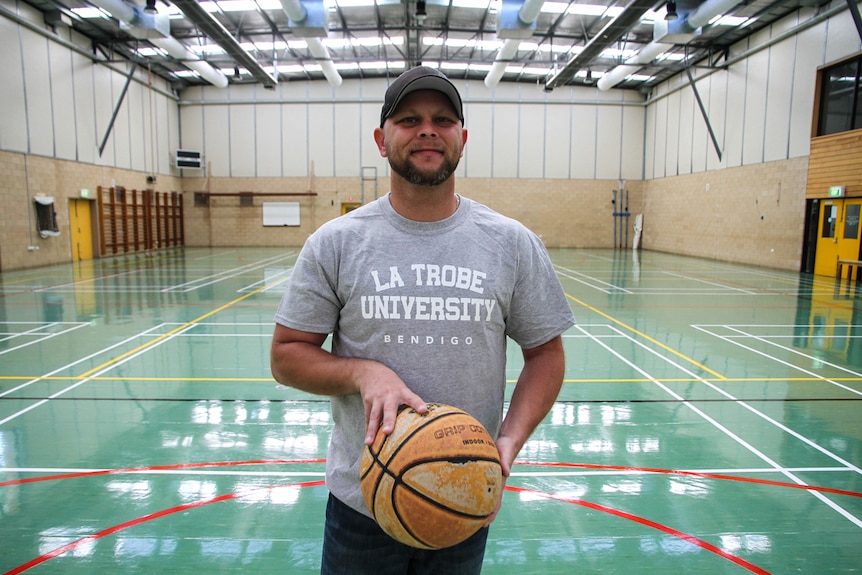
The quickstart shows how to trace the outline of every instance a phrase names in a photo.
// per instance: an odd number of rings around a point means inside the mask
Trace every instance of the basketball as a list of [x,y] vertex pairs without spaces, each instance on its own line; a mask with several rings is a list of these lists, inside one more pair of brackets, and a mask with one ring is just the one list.
[[494,510],[503,484],[499,455],[492,437],[478,421],[467,413],[452,406],[431,403],[425,415],[405,406],[399,412],[393,432],[388,436],[379,431],[372,445],[366,446],[361,463],[361,489],[366,504],[375,520],[386,533],[398,541],[415,548],[438,549],[452,546],[464,541],[483,527]]

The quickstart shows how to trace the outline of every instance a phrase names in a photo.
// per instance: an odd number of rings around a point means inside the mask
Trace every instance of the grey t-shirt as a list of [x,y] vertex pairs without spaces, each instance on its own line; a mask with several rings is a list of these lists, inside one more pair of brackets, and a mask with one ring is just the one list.
[[[472,414],[495,438],[500,428],[505,388],[507,336],[527,350],[545,343],[574,325],[574,317],[546,251],[538,237],[521,224],[465,197],[450,218],[435,222],[415,222],[397,214],[386,196],[325,224],[308,239],[299,256],[274,320],[280,324],[304,332],[332,334],[332,353],[338,356],[374,359],[394,370],[424,401],[451,404]],[[364,410],[360,394],[331,397],[333,428],[327,458],[327,484],[332,494],[357,511],[369,515],[360,493],[359,472],[365,429]]]

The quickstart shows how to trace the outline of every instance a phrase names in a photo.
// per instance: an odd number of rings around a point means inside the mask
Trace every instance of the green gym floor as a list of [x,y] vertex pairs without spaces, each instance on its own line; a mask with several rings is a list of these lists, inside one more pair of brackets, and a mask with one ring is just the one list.
[[[555,407],[522,451],[504,496],[503,509],[491,529],[483,574],[665,575],[669,573],[826,575],[862,573],[862,289],[830,278],[655,253],[606,250],[554,250],[551,254],[579,324],[564,335],[568,361],[564,387]],[[271,379],[268,356],[273,314],[298,251],[293,249],[201,249],[197,248],[0,273],[0,572],[4,574],[249,573],[310,574],[318,571],[326,490],[322,475],[330,422],[328,400],[281,387]],[[522,364],[514,346],[509,353],[509,389]]]

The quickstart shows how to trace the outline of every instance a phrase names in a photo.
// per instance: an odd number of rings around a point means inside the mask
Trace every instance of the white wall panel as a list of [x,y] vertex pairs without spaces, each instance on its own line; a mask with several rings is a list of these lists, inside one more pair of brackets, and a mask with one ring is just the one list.
[[465,177],[488,178],[492,176],[491,170],[493,146],[493,137],[495,126],[493,118],[494,110],[492,105],[486,104],[473,104],[469,106],[469,119],[466,118],[467,110],[465,110],[465,126],[468,132],[468,138],[461,164],[465,168]]
[[123,106],[129,111],[130,136],[129,140],[130,152],[130,165],[132,169],[152,173],[152,162],[150,157],[152,148],[151,144],[154,128],[150,122],[150,102],[147,94],[148,90],[139,84],[134,82],[130,84]]
[[620,174],[622,179],[629,180],[641,180],[644,176],[644,130],[645,108],[641,106],[625,106],[623,110],[623,124]]
[[52,156],[54,152],[53,139],[53,118],[50,71],[48,64],[48,39],[26,29],[22,29],[24,77],[26,94],[27,121],[29,140],[29,152],[34,154]]
[[[229,118],[229,105],[208,105],[203,107],[203,115],[202,119],[204,128],[203,139],[205,159],[208,167],[208,177],[229,177],[231,173],[229,139],[230,141]],[[183,149],[196,149],[187,145],[183,140]]]
[[765,112],[763,161],[767,162],[785,159],[788,157],[789,135],[791,112],[791,100],[793,92],[794,77],[795,41],[789,40],[772,47],[769,51],[769,64],[767,89],[768,101]]
[[93,70],[94,96],[92,104],[95,112],[96,164],[101,165],[114,165],[115,159],[115,132],[105,141],[105,145],[100,155],[98,148],[105,137],[110,121],[113,110],[112,85],[112,72],[103,66],[95,66]]
[[156,171],[161,174],[171,174],[171,152],[179,147],[178,142],[178,123],[179,110],[175,103],[165,95],[157,94],[153,96],[156,103],[156,124],[157,140],[155,164]]
[[677,151],[677,162],[676,171],[678,175],[692,173],[692,145],[694,134],[694,126],[696,122],[695,111],[696,106],[693,88],[689,85],[676,92],[679,96],[679,103],[676,114],[678,118],[678,129],[676,137],[671,134],[671,141],[676,141]]
[[736,167],[742,165],[743,133],[743,125],[745,117],[746,91],[746,80],[747,62],[743,61],[731,67],[728,72],[726,119],[726,130],[724,156],[724,164],[728,167]]
[[597,116],[596,123],[596,166],[594,178],[601,179],[619,179],[620,173],[622,134],[623,127],[622,122],[622,107],[612,106],[597,106],[596,111]]
[[709,105],[706,106],[715,138],[718,144],[719,149],[715,150],[715,145],[710,136],[707,142],[706,169],[711,170],[717,169],[726,164],[727,133],[727,107],[728,103],[727,88],[730,74],[724,73],[710,75],[709,92]]
[[[705,172],[708,152],[712,147],[707,126],[707,122],[694,95],[693,89],[689,87],[692,92],[692,112],[690,168],[692,173]],[[695,86],[705,109],[709,111],[710,103],[710,86],[713,76],[709,76],[704,79],[696,82]],[[708,119],[712,123],[712,118]]]
[[493,113],[492,172],[491,177],[500,178],[518,178],[518,143],[520,139],[518,116],[518,104],[496,104],[493,108]]
[[335,176],[334,169],[333,130],[334,124],[333,120],[334,116],[333,104],[315,104],[308,105],[309,113],[309,121],[308,140],[309,160],[314,163],[314,174],[322,177],[331,177]]
[[580,105],[572,107],[572,130],[569,136],[571,143],[571,179],[594,179],[596,175],[596,167],[597,155],[596,144],[597,116],[597,107],[593,105]]
[[645,125],[644,142],[644,173],[643,177],[648,180],[656,177],[656,172],[655,168],[656,162],[656,152],[655,148],[657,124],[657,119],[659,111],[659,107],[656,103],[647,107],[645,111],[645,117],[646,121]]
[[93,163],[98,155],[98,146],[96,132],[96,125],[94,103],[94,66],[90,60],[78,54],[72,54],[73,66],[72,70],[75,98],[75,110],[76,160],[80,162]]
[[571,170],[572,113],[572,106],[568,105],[549,103],[546,107],[546,114],[544,126],[544,178],[565,179],[570,178]]
[[[679,141],[680,123],[681,91],[677,90],[671,94],[666,98],[667,102],[666,129],[663,140],[659,142],[659,145],[664,147],[664,176],[675,176],[679,174]],[[686,124],[691,124],[689,120]]]
[[381,156],[374,139],[374,129],[379,125],[380,105],[376,103],[367,103],[360,106],[362,124],[362,128],[359,138],[359,146],[361,150],[361,166],[367,168],[376,168],[378,176],[382,176],[388,173],[388,165],[386,159]]
[[845,57],[862,49],[859,34],[849,11],[845,11],[837,16],[830,19],[827,25],[828,27],[825,39],[825,59],[824,63],[830,63],[834,61]]
[[53,96],[52,101],[52,113],[54,120],[53,132],[54,142],[54,153],[56,157],[69,160],[76,160],[75,100],[74,93],[73,78],[71,72],[70,50],[53,43],[49,43],[48,48],[50,60],[51,88]]
[[[210,153],[205,144],[205,138],[204,117],[207,115],[208,106],[184,106],[179,109],[179,121],[181,128],[181,137],[176,146],[171,146],[168,151],[171,159],[176,149],[196,150],[205,153],[205,162],[211,161]],[[227,175],[224,172],[222,176]]]
[[22,58],[19,40],[19,27],[11,21],[5,18],[0,18],[0,54],[4,54],[0,61],[0,71],[4,80],[0,85],[0,100],[3,104],[3,112],[0,116],[0,149],[12,151],[26,152],[28,144],[27,137],[26,113]]
[[790,158],[806,156],[810,153],[810,140],[813,122],[814,106],[814,98],[816,83],[816,69],[823,62],[824,54],[823,43],[821,39],[825,33],[826,24],[823,23],[804,31],[795,38],[795,65],[793,74],[794,80],[792,87],[792,102],[789,135],[789,150],[788,154]]
[[230,104],[229,109],[229,118],[230,134],[229,138],[230,154],[230,177],[255,177],[255,156],[256,152],[255,145],[255,120],[256,106],[252,104]]
[[126,77],[111,71],[111,101],[109,107],[110,112],[108,117],[110,121],[110,115],[120,103],[109,138],[113,141],[115,156],[113,165],[124,168],[131,168],[131,153],[130,140],[132,136],[130,112],[128,94],[123,98],[123,88],[126,82]]
[[354,176],[360,173],[360,169],[362,165],[360,151],[360,141],[367,134],[372,138],[373,127],[363,126],[361,116],[357,112],[356,104],[349,105],[336,105],[333,110],[334,124],[331,135],[334,158],[334,175],[338,177]]
[[255,124],[254,128],[255,138],[255,176],[260,177],[281,177],[283,171],[282,164],[283,134],[281,129],[282,121],[281,115],[282,111],[282,106],[275,104],[258,104],[255,108]]
[[519,135],[516,144],[518,148],[518,169],[517,178],[544,178],[545,108],[544,104],[520,105],[517,114],[513,119],[517,118]]
[[[283,146],[282,151],[283,173],[283,177],[301,177],[308,176],[310,163],[308,141],[309,124],[308,105],[304,103],[283,104],[282,111],[282,136]],[[316,169],[314,175],[322,175]]]
[[763,50],[748,58],[745,86],[745,111],[743,133],[742,164],[747,165],[762,163],[764,155],[764,133],[767,102],[767,84],[769,65],[769,50]]

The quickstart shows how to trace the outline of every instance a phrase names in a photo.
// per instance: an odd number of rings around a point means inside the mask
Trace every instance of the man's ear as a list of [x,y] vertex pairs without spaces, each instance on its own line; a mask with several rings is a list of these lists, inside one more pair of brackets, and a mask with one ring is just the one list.
[[383,129],[378,127],[374,131],[374,139],[377,145],[381,157],[386,157],[385,140]]

